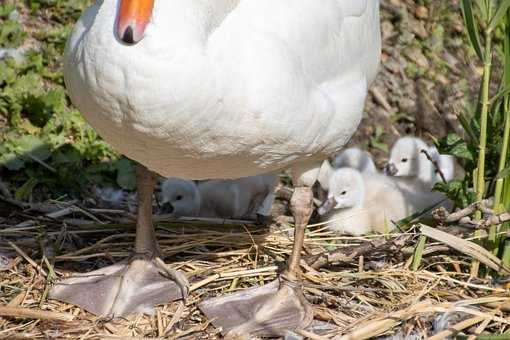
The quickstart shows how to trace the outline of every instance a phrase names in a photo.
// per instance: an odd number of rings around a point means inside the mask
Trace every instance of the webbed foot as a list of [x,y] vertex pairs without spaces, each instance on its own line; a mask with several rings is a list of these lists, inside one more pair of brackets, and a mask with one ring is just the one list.
[[136,256],[132,259],[115,264],[89,273],[76,275],[57,283],[50,292],[50,298],[62,301],[76,305],[98,316],[119,317],[137,313],[153,313],[155,305],[162,304],[187,297],[189,284],[185,275],[181,272],[169,269],[159,257],[151,258],[147,256]]
[[312,308],[303,295],[302,288],[299,283],[288,280],[283,275],[280,279],[263,286],[246,290],[224,297],[220,297],[204,301],[198,306],[216,327],[220,328],[226,339],[239,339],[249,335],[271,337],[284,336],[288,331],[307,327],[313,319],[313,313]]

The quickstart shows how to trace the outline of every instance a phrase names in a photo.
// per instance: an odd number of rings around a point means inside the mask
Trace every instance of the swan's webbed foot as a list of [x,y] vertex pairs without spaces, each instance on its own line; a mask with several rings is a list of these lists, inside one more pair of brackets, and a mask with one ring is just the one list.
[[219,297],[202,302],[200,308],[216,327],[220,328],[226,339],[239,339],[250,335],[271,337],[283,336],[290,330],[294,330],[308,326],[313,318],[312,308],[302,293],[302,288],[299,283],[286,279],[283,274],[280,279],[260,287],[246,290],[224,297]]
[[155,305],[168,303],[175,300],[186,298],[188,291],[189,284],[183,273],[168,268],[159,257],[152,258],[148,256],[137,255],[130,260],[121,262],[89,273],[76,275],[57,283],[50,292],[51,298],[76,305],[98,316],[120,317],[136,313],[153,313]]
[[215,326],[221,329],[222,333],[229,339],[240,339],[251,335],[272,337],[285,335],[289,331],[306,328],[313,321],[313,310],[303,294],[300,267],[301,254],[306,226],[313,211],[313,196],[310,187],[301,187],[296,189],[291,200],[291,206],[295,220],[295,232],[293,252],[289,261],[289,268],[278,280],[258,288],[250,289],[224,297],[219,297],[202,302],[199,307]]

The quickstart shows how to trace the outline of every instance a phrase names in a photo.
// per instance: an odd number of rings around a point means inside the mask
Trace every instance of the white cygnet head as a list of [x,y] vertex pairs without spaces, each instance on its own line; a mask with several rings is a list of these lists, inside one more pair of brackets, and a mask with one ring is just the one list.
[[194,182],[178,178],[167,178],[162,185],[161,196],[162,210],[164,213],[173,214],[178,217],[185,216],[197,216],[199,213],[201,202],[200,193],[197,186]]
[[377,169],[373,160],[369,153],[358,148],[348,148],[336,157],[333,161],[333,167],[338,168],[348,167],[356,169],[363,173],[376,173]]
[[319,215],[324,215],[334,209],[344,209],[353,208],[362,204],[363,204],[365,193],[365,187],[363,178],[361,174],[358,170],[350,168],[341,168],[334,171],[331,175],[329,181],[328,199],[319,210]]
[[423,150],[428,151],[429,148],[423,140],[413,137],[403,137],[398,140],[391,149],[390,158],[386,168],[386,172],[388,175],[400,177],[419,177],[423,178],[427,176],[432,176],[433,168],[432,163],[428,160],[426,155],[422,152]]

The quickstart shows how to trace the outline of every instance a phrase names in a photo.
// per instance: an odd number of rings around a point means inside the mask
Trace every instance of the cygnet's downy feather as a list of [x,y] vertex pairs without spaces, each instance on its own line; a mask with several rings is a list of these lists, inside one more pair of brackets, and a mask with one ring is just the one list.
[[456,165],[454,157],[446,155],[441,155],[435,147],[428,146],[421,138],[407,136],[400,138],[392,147],[389,161],[386,168],[386,173],[391,176],[404,177],[418,181],[430,188],[436,183],[444,181],[451,181],[456,175]]
[[411,211],[410,206],[406,203],[405,198],[389,177],[377,174],[363,174],[353,168],[341,168],[334,171],[331,175],[329,180],[328,202],[334,202],[332,209],[328,212],[321,207],[318,212],[323,215],[322,220],[328,222],[328,226],[333,230],[343,234],[362,235],[374,232],[386,233],[394,229],[393,221],[397,221],[407,216]]
[[340,168],[347,167],[356,169],[363,173],[377,173],[377,169],[372,157],[369,153],[358,148],[353,147],[345,150],[334,158],[331,165],[335,168]]
[[254,218],[258,215],[269,216],[275,196],[274,191],[279,179],[274,175],[262,175],[242,178],[237,180],[207,180],[196,183],[192,181],[176,178],[168,178],[162,185],[162,202],[164,212],[173,214],[177,216],[224,218]]
[[433,192],[418,182],[404,178],[394,178],[385,176],[381,174],[363,173],[351,168],[341,168],[333,171],[329,176],[328,191],[328,199],[319,210],[323,221],[327,221],[330,228],[343,234],[362,235],[373,232],[386,233],[395,229],[395,223],[415,213],[422,211],[435,205],[441,204],[448,208],[450,204],[442,194]]

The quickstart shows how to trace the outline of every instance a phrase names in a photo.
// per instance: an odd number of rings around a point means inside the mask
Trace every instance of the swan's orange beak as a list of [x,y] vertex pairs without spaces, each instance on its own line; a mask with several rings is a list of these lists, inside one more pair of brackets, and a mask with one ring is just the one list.
[[119,39],[130,45],[138,43],[143,37],[147,26],[151,18],[154,6],[154,0],[120,0],[120,4],[119,13],[117,21],[117,32]]

